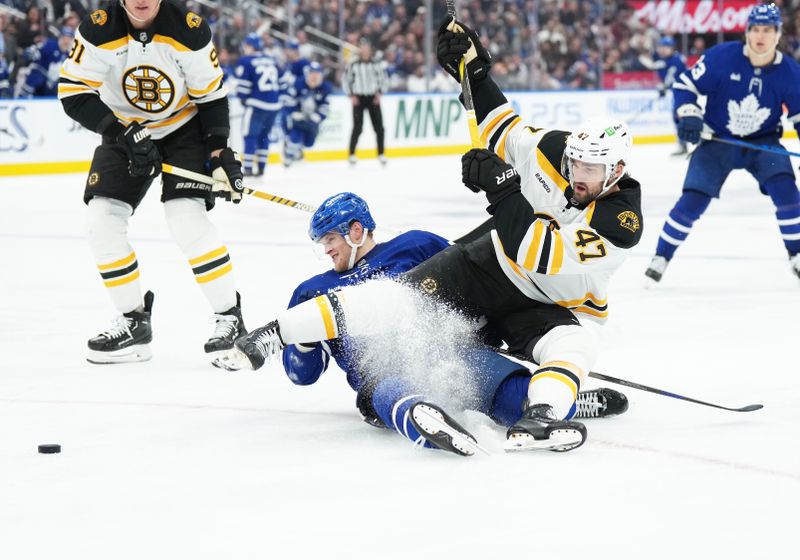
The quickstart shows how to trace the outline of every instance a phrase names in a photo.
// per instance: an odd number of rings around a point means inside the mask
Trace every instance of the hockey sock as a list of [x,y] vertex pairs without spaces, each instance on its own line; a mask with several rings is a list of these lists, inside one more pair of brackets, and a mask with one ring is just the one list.
[[496,392],[488,415],[496,422],[507,427],[511,427],[521,418],[523,410],[523,406],[527,399],[528,395],[528,389],[532,375],[530,374],[521,374],[508,376],[501,384]]
[[694,191],[684,191],[678,201],[670,212],[661,231],[655,255],[662,256],[668,260],[671,260],[676,250],[686,239],[694,223],[705,211],[710,203],[711,199],[708,195]]
[[582,383],[597,357],[599,345],[596,335],[586,327],[574,325],[560,325],[547,332],[535,345],[532,354],[534,361],[540,364],[531,377],[527,395],[529,404],[548,404],[552,406],[557,418],[564,419],[570,415]]
[[408,383],[398,378],[387,378],[379,382],[372,395],[372,403],[375,411],[386,426],[413,442],[425,447],[432,448],[437,448],[423,438],[415,428],[410,420],[410,408],[417,402],[426,400],[423,395],[414,393]]
[[260,174],[264,172],[266,168],[268,162],[268,158],[269,154],[268,149],[257,149],[255,157],[256,162],[254,166],[253,165],[253,170],[258,172]]
[[102,197],[94,197],[88,202],[87,237],[101,276],[116,309],[121,313],[127,313],[142,305],[138,263],[136,256],[127,238],[128,221],[133,211],[132,207],[126,203],[113,199]]
[[776,208],[776,216],[783,242],[790,256],[800,253],[800,194],[792,176],[780,175],[767,185],[765,185],[765,189],[771,198]]
[[229,255],[227,249],[221,240],[216,229],[208,218],[204,200],[183,198],[165,201],[164,208],[167,224],[175,240],[188,259],[196,280],[215,313],[221,313],[228,310],[237,303],[235,282]]

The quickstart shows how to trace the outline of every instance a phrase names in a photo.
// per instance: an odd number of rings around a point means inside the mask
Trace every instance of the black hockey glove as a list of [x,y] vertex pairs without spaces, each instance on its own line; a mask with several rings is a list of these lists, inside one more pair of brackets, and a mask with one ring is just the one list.
[[482,44],[477,34],[467,26],[456,20],[454,27],[453,20],[448,15],[440,24],[437,42],[437,59],[441,67],[456,80],[460,83],[459,66],[460,60],[465,57],[467,73],[471,82],[475,82],[483,79],[488,75],[492,62],[491,54]]
[[521,191],[521,181],[516,169],[504,161],[492,151],[485,149],[470,149],[462,158],[462,182],[474,192],[484,191],[491,206],[488,212],[493,213],[492,208],[508,196]]
[[242,164],[237,155],[232,149],[225,147],[218,156],[210,158],[209,162],[212,173],[212,177],[217,181],[212,188],[214,195],[220,197],[237,204],[241,201],[244,190]]
[[152,140],[150,131],[134,121],[118,136],[117,141],[126,151],[129,162],[129,172],[130,176],[153,177],[162,172],[162,158],[158,149]]

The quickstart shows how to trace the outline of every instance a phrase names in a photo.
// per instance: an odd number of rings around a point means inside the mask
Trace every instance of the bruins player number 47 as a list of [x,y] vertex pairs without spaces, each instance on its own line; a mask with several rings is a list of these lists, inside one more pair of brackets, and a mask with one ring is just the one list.
[[[142,297],[138,259],[127,237],[128,221],[162,168],[162,161],[202,174],[209,163],[214,178],[225,186],[224,197],[238,203],[243,192],[241,164],[229,146],[229,109],[220,65],[208,23],[173,0],[119,0],[91,13],[81,23],[60,73],[58,95],[68,116],[103,137],[95,151],[83,193],[88,210],[88,239],[102,280],[120,316],[108,330],[88,340],[90,363],[140,362],[150,358],[152,291]],[[214,205],[212,186],[164,174],[161,183],[165,216],[171,234],[186,257],[200,287],[213,310],[216,327],[204,350],[210,353],[231,348],[236,337],[245,331],[229,253],[207,213]]]

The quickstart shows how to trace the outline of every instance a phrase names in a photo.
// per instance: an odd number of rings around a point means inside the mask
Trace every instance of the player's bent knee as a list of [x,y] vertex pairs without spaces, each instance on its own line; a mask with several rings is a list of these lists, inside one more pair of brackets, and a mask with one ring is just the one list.
[[201,198],[180,198],[164,201],[164,211],[167,224],[175,241],[184,252],[192,252],[193,247],[211,235],[216,236],[213,225],[208,218],[205,203]]
[[591,329],[576,325],[560,325],[552,329],[538,341],[533,350],[533,359],[540,364],[557,361],[566,362],[573,364],[578,367],[585,376],[594,364],[599,354],[600,343],[598,335]]
[[96,257],[113,256],[127,249],[128,245],[127,239],[128,221],[134,209],[128,204],[118,200],[105,197],[94,197],[87,204],[88,211],[86,226],[87,237],[91,248]]

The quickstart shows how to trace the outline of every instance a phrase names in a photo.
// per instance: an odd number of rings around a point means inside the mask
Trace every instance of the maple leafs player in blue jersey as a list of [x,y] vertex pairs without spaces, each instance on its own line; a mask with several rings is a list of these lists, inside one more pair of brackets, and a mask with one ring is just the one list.
[[243,55],[239,60],[234,72],[236,79],[236,91],[245,108],[242,126],[244,133],[244,173],[248,176],[262,176],[267,165],[270,132],[281,109],[281,72],[276,61],[270,56],[263,52],[263,42],[257,33],[249,33],[242,43]]
[[286,134],[283,158],[284,165],[288,167],[303,158],[304,149],[314,145],[322,122],[328,116],[329,108],[328,98],[332,90],[331,84],[324,80],[324,69],[317,61],[304,66],[303,75],[294,79],[292,84],[287,87],[283,96],[284,112],[286,127]]
[[[440,407],[432,402],[414,381],[390,373],[369,371],[359,362],[358,351],[347,335],[327,341],[310,344],[290,344],[283,349],[282,360],[286,375],[297,385],[312,385],[328,369],[331,356],[346,374],[348,383],[357,393],[356,403],[366,422],[374,426],[392,429],[413,442],[424,447],[444,449],[462,455],[473,455],[477,449],[475,439]],[[333,269],[302,282],[295,290],[289,303],[289,309],[342,287],[381,277],[396,278],[449,246],[449,241],[432,233],[415,230],[404,233],[384,243],[376,243],[372,234],[377,226],[366,202],[355,194],[344,192],[330,197],[322,203],[311,219],[309,234],[313,241],[320,244],[333,263]],[[512,426],[520,417],[532,375],[525,367],[486,348],[469,349],[464,356],[473,370],[470,379],[478,394],[474,408],[506,426]],[[628,407],[624,394],[605,388],[580,392],[571,415],[581,418],[610,416],[623,413]],[[219,366],[236,370],[223,362],[214,362]]]
[[[655,51],[651,57],[644,55],[639,57],[639,62],[647,68],[656,72],[661,82],[658,88],[659,97],[664,97],[669,89],[673,86],[677,77],[687,69],[685,57],[676,50],[676,44],[674,38],[670,36],[664,36],[658,42]],[[687,152],[686,143],[679,139],[679,149],[672,155],[681,155]],[[677,117],[675,123],[677,127]]]
[[[782,107],[786,105],[789,120],[800,133],[800,64],[777,50],[782,25],[780,10],[773,4],[755,6],[749,14],[744,46],[739,42],[727,42],[710,48],[691,69],[681,74],[673,87],[679,138],[683,141],[699,145],[692,155],[684,182],[682,195],[668,215],[659,239],[655,255],[645,273],[653,281],[660,281],[677,248],[685,241],[694,223],[708,207],[712,199],[718,197],[724,181],[733,169],[746,169],[758,182],[761,192],[769,196],[774,204],[779,228],[794,273],[800,278],[800,198],[789,156],[714,142],[703,142],[700,137],[709,132],[721,138],[736,138],[780,148]],[[706,95],[705,113],[700,107],[697,99]]]
[[58,38],[48,38],[43,42],[26,50],[26,56],[31,61],[29,72],[21,89],[20,97],[25,98],[37,97],[56,96],[58,87],[59,71],[70,50],[74,37],[74,30],[69,27],[63,27]]
[[13,93],[10,82],[10,74],[8,66],[2,53],[0,53],[0,99],[12,97]]

